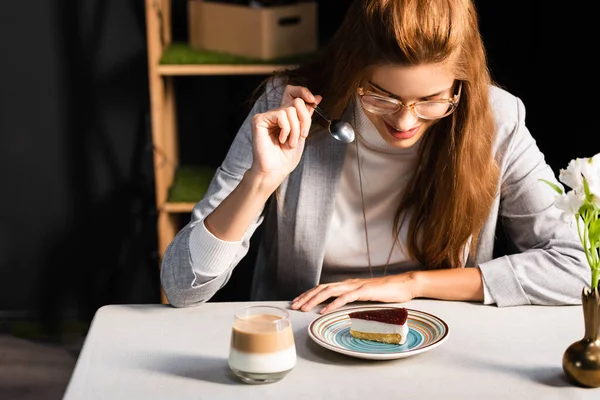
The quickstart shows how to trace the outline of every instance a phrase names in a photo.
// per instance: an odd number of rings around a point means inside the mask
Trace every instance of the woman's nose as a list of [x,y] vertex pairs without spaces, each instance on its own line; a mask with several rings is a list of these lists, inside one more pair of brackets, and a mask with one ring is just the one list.
[[392,122],[392,126],[397,129],[401,131],[406,131],[412,129],[419,118],[412,110],[405,107],[401,107],[397,112],[392,115],[392,118],[388,121]]

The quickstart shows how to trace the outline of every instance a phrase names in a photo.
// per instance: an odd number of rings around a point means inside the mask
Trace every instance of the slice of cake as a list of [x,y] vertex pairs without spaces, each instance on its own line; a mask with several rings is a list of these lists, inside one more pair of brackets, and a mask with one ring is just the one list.
[[351,321],[351,327],[350,332],[353,337],[361,339],[393,344],[402,344],[406,343],[409,329],[407,324],[408,312],[405,308],[389,308],[385,309],[353,312],[349,314]]

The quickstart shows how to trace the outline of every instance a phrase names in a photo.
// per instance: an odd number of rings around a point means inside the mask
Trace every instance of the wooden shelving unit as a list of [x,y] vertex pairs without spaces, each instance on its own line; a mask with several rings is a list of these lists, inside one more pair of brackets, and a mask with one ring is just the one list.
[[[177,174],[180,168],[179,160],[176,112],[176,100],[173,82],[178,76],[211,75],[255,75],[268,74],[280,68],[293,66],[292,63],[275,64],[271,63],[247,63],[242,59],[232,59],[227,63],[220,64],[212,62],[213,57],[207,57],[209,63],[198,62],[186,64],[165,62],[163,55],[172,47],[171,21],[172,9],[171,0],[145,0],[146,12],[147,45],[152,135],[154,154],[153,158],[156,195],[159,265],[167,247],[180,229],[177,213],[190,213],[199,198],[192,201],[174,201],[168,197],[173,191],[173,183],[177,181]],[[161,290],[161,302],[166,303],[166,299]]]
[[161,65],[157,68],[159,74],[162,76],[179,76],[202,75],[242,75],[263,74],[267,74],[282,67],[281,65]]

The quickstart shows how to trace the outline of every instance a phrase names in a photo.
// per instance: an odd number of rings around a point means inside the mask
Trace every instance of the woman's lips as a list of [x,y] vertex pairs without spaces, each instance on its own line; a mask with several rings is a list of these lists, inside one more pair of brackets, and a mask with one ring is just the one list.
[[404,131],[399,131],[384,122],[388,131],[394,138],[398,139],[402,139],[404,140],[412,138],[418,131],[420,127],[420,125],[412,128],[410,130]]

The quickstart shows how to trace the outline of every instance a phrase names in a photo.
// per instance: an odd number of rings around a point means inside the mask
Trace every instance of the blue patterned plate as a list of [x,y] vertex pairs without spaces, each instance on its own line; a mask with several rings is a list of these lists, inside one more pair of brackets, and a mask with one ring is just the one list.
[[448,324],[436,316],[425,312],[407,308],[409,332],[407,342],[402,345],[388,344],[365,340],[357,339],[351,336],[350,331],[351,321],[348,314],[352,312],[394,308],[390,306],[362,306],[339,310],[319,317],[312,321],[308,328],[308,334],[316,343],[328,349],[344,354],[360,358],[380,360],[386,360],[402,358],[422,353],[438,346],[448,338],[449,330]]

